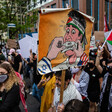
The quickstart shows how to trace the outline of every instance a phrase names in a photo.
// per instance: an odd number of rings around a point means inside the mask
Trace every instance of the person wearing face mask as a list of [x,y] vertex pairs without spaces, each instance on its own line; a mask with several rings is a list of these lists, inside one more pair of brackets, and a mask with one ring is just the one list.
[[9,54],[10,56],[11,54],[14,59],[12,62],[12,60],[8,60],[11,64],[16,72],[20,73],[22,77],[23,80],[23,74],[22,61],[21,55],[16,52],[15,49],[10,49]]
[[90,111],[93,112],[95,111],[97,107],[95,106],[98,104],[100,95],[100,84],[101,80],[100,82],[101,78],[101,75],[95,65],[95,58],[91,56],[90,55],[90,59],[89,62],[86,67],[85,70],[89,75],[90,80],[89,81],[88,90],[87,88],[88,96],[88,97],[90,101]]
[[72,68],[70,69],[72,74],[73,74],[73,79],[75,80],[72,80],[73,83],[81,95],[84,103],[88,108],[89,111],[89,103],[87,91],[89,81],[89,77],[88,73],[84,71],[84,67],[74,67],[76,68]]
[[[81,69],[79,67],[75,67],[75,68],[70,68],[71,74],[72,74],[72,78],[71,81],[75,85],[76,88],[79,87],[79,80],[78,81],[74,80],[75,79],[76,74]],[[79,78],[78,79],[79,79]]]
[[21,102],[20,91],[20,87],[19,82],[20,84],[20,80],[16,75],[16,74],[11,65],[7,62],[2,62],[4,63],[0,64],[0,112],[21,112],[20,107],[19,109],[20,100]]

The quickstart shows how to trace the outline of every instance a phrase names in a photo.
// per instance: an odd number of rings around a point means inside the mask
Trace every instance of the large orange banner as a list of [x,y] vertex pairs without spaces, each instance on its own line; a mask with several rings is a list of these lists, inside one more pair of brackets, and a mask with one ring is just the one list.
[[90,43],[90,39],[93,25],[94,19],[93,17],[89,16],[86,15],[81,12],[76,11],[73,9],[41,9],[41,12],[39,18],[39,38],[38,57],[38,63],[37,68],[40,74],[46,74],[53,71],[57,71],[66,69],[73,66],[83,66],[87,64],[88,60],[89,51]]

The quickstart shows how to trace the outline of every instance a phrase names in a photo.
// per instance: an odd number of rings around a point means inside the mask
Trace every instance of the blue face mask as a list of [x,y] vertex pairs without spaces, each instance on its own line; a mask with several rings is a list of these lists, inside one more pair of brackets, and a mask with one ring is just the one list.
[[0,83],[1,83],[5,82],[8,78],[8,74],[3,74],[1,75],[0,76]]

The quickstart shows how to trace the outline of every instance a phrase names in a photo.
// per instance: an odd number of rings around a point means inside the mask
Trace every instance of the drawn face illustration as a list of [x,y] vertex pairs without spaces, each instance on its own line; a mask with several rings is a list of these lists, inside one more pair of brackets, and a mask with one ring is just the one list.
[[[81,40],[82,36],[81,34],[79,37],[79,30],[74,27],[71,25],[66,27],[66,32],[64,38],[64,43],[70,42],[69,43],[67,43],[72,45],[70,47],[74,47],[74,44],[77,46],[77,40]],[[74,48],[70,48],[71,49],[69,49],[64,53],[68,56],[70,56],[75,55]],[[70,45],[68,45],[68,46],[69,46]],[[73,43],[73,44],[72,44],[72,43]]]

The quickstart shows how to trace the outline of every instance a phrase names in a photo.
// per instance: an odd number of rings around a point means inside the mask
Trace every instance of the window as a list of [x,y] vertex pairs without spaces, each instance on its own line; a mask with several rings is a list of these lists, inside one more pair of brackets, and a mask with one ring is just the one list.
[[73,7],[75,10],[79,10],[79,3],[78,2],[80,1],[76,0],[71,0],[72,9]]
[[53,5],[52,3],[51,8],[56,8],[56,3],[54,4]]
[[106,13],[107,23],[109,23],[109,0],[106,0],[105,3],[105,11]]
[[86,0],[86,11],[87,15],[90,15],[91,17],[91,0]]
[[94,17],[95,19],[94,26],[94,30],[97,31],[98,29],[98,23],[99,25],[98,20],[98,0],[94,0],[94,15],[95,13]]
[[111,1],[111,5],[110,9],[111,7],[110,14],[111,14],[110,17],[110,29],[112,29],[112,3]]
[[42,0],[40,0],[40,4],[42,4]]
[[62,3],[63,6],[61,7],[66,8],[68,7],[65,5],[69,4],[69,0],[63,0]]

